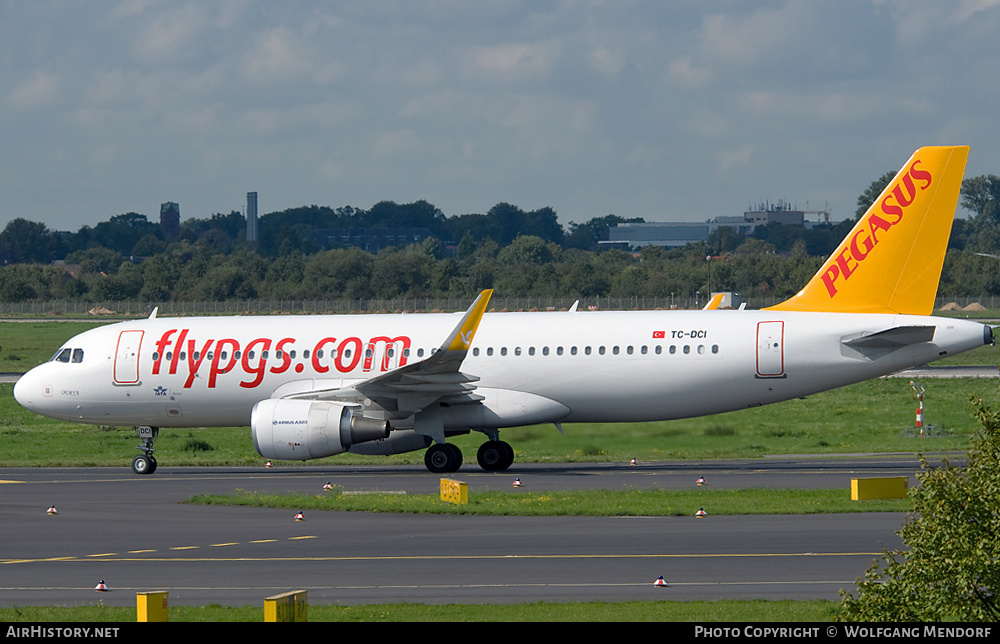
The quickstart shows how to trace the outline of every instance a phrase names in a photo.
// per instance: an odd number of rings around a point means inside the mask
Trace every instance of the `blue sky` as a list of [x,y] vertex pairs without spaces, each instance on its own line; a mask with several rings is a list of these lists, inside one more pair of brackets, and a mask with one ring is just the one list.
[[243,209],[247,191],[258,191],[260,213],[311,204],[368,208],[380,200],[432,202],[448,216],[484,212],[500,201],[530,210],[550,205],[565,225],[612,213],[655,221],[696,221],[740,214],[752,204],[783,199],[801,208],[830,208],[836,221],[853,215],[858,195],[887,170],[895,170],[922,144],[971,144],[967,176],[1000,172],[1000,82],[1000,8],[998,0],[684,1],[382,1],[330,2],[251,0],[0,1],[0,228],[16,216],[72,231],[132,210],[157,220],[160,202],[177,201],[184,219]]

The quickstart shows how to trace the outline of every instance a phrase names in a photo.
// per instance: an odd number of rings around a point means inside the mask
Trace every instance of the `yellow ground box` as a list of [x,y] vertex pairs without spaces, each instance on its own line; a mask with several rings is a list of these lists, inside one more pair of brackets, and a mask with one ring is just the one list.
[[164,591],[157,591],[155,592],[141,592],[137,593],[137,622],[167,622],[169,613],[168,608],[168,593]]
[[459,504],[464,504],[468,503],[468,491],[466,483],[454,480],[442,478],[440,481],[440,496],[443,501]]
[[272,596],[264,599],[264,622],[307,622],[307,591],[299,590]]
[[851,500],[868,500],[883,499],[906,498],[908,490],[908,477],[898,477],[872,478],[859,479],[855,478],[851,480]]

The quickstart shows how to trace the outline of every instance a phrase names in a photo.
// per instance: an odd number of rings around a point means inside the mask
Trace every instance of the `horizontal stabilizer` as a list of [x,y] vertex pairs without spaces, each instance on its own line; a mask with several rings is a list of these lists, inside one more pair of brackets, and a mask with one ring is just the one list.
[[936,326],[905,326],[890,329],[876,333],[853,338],[848,340],[843,340],[844,345],[861,350],[893,349],[909,345],[933,341]]

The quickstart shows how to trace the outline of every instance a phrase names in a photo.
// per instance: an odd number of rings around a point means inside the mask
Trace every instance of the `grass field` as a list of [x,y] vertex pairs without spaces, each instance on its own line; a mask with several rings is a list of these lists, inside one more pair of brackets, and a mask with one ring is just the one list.
[[317,494],[265,494],[243,490],[230,495],[195,495],[188,502],[207,505],[237,505],[304,510],[480,515],[493,516],[692,516],[703,507],[712,516],[735,515],[847,513],[860,512],[906,512],[912,507],[908,499],[852,501],[848,489],[749,489],[717,490],[702,488],[687,490],[653,489],[516,492],[477,491],[469,495],[468,503],[458,504],[443,501],[439,495],[379,494],[343,494],[337,489]]
[[[576,602],[562,603],[484,604],[447,604],[443,605],[397,604],[347,606],[308,605],[308,619],[313,622],[477,622],[505,623],[520,622],[830,622],[840,605],[836,602],[819,600],[813,601],[721,600],[716,602],[694,601]],[[0,608],[0,622],[70,622],[113,623],[136,622],[136,608],[92,606],[88,607],[26,607]],[[263,606],[226,607],[227,606],[170,606],[169,617],[170,622],[262,622]]]
[[[1000,399],[996,379],[934,379],[925,381],[925,423],[941,436],[920,438],[906,433],[913,426],[915,406],[907,379],[883,378],[775,405],[701,418],[654,423],[566,425],[564,435],[549,425],[504,430],[502,437],[514,446],[517,462],[626,462],[634,457],[641,461],[716,458],[750,458],[781,454],[817,454],[964,451],[976,424],[970,413],[970,395],[993,401]],[[13,400],[11,384],[0,384],[0,466],[128,466],[139,442],[131,428],[82,425],[43,418],[24,409]],[[264,465],[254,449],[248,428],[161,429],[156,454],[160,465]],[[344,454],[298,465],[377,463],[422,463],[422,451],[386,457]],[[463,451],[466,463],[473,463],[483,436],[475,433],[452,439]]]

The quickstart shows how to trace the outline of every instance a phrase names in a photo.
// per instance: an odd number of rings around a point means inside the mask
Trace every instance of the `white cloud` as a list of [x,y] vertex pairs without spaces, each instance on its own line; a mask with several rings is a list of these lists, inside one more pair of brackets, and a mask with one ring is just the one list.
[[465,61],[466,73],[483,81],[502,82],[535,81],[546,79],[551,72],[557,55],[555,48],[549,43],[512,43],[490,46],[473,47],[467,52]]
[[309,47],[302,37],[285,27],[278,27],[267,30],[253,39],[253,43],[245,53],[242,63],[243,78],[256,83],[286,82],[305,75],[312,67],[312,55]]
[[600,47],[589,52],[588,57],[588,61],[592,69],[604,76],[612,77],[617,75],[626,64],[626,56],[622,51],[605,47]]
[[[152,16],[146,16],[147,12],[143,10],[137,19],[142,22],[132,38],[132,45],[135,55],[144,62],[156,65],[165,65],[182,61],[193,61],[203,49],[199,46],[206,37],[205,30],[210,24],[208,10],[198,3],[187,3],[177,6],[170,4],[162,11]],[[132,28],[131,21],[127,21],[126,28]]]
[[670,62],[668,66],[668,78],[690,87],[702,87],[708,84],[711,79],[711,73],[707,68],[696,67],[691,58],[686,56]]
[[20,110],[35,109],[49,105],[56,99],[60,83],[58,76],[52,73],[44,72],[36,72],[25,81],[17,86],[8,94],[7,101],[12,108]]
[[949,18],[950,22],[959,23],[985,12],[1000,5],[1000,0],[961,0]]

